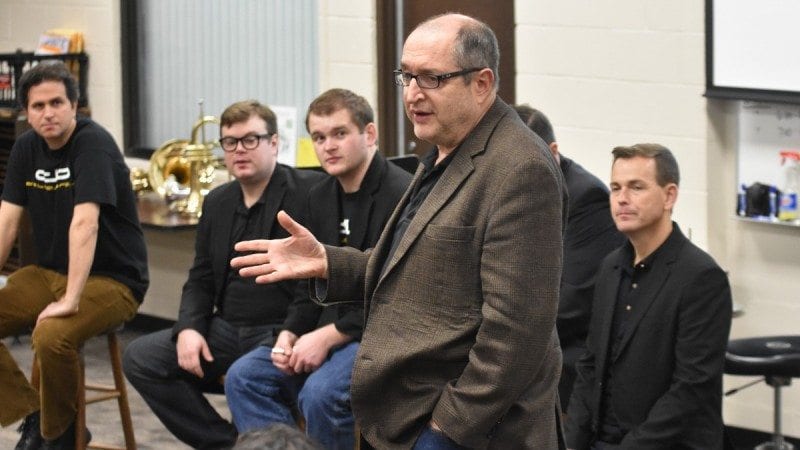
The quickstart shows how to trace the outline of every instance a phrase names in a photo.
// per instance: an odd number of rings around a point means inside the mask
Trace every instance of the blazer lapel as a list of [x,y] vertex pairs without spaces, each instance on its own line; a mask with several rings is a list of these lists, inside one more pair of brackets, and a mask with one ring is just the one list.
[[[455,151],[457,152],[437,183],[413,218],[392,257],[383,276],[387,276],[403,257],[411,246],[417,239],[422,231],[437,213],[456,192],[462,184],[474,170],[472,159],[484,151],[491,136],[501,119],[506,115],[515,112],[498,97],[484,116]],[[403,206],[396,209],[395,214],[405,208],[408,192],[413,192],[420,180],[422,165],[420,165],[412,183],[403,200]],[[397,217],[392,217],[392,228]]]
[[[212,216],[207,219],[212,221],[212,230],[225,238],[215,240],[209,244],[209,248],[213,248],[212,255],[226,255],[226,258],[212,258],[212,265],[216,266],[213,271],[215,276],[215,286],[217,286],[216,296],[220,295],[230,268],[228,262],[233,251],[231,239],[233,239],[232,232],[233,223],[237,207],[241,202],[241,189],[239,183],[234,181],[226,187],[225,200],[219,203],[219,209],[213,211]],[[221,266],[217,266],[218,262],[225,262]]]
[[[287,190],[287,176],[285,171],[280,165],[276,165],[276,168],[268,184],[265,188],[262,196],[265,200],[263,212],[267,224],[271,234],[277,214],[280,210]],[[272,239],[272,236],[267,237]]]
[[421,181],[424,166],[420,163],[413,177],[409,186],[391,215],[383,230],[379,239],[371,255],[367,265],[365,291],[365,316],[368,312],[372,294],[377,286],[379,273],[382,269],[382,265],[391,246],[394,231],[398,221],[407,205],[412,192],[416,190]]
[[312,231],[319,241],[328,245],[339,246],[340,242],[339,233],[340,223],[338,223],[339,215],[338,182],[332,177],[327,179],[322,183],[315,186],[312,191],[310,196],[311,202],[311,210],[310,214],[313,218],[308,225],[316,227]]
[[591,318],[593,323],[602,325],[596,347],[599,353],[595,358],[598,377],[601,377],[605,372],[605,367],[608,360],[607,356],[610,349],[610,342],[614,311],[621,278],[621,268],[618,263],[614,268],[610,277],[611,282],[605,285],[604,291],[595,298],[606,299],[606,303],[599,305],[597,312],[600,316],[596,318]]
[[350,234],[348,238],[348,245],[355,248],[363,248],[363,244],[366,236],[369,224],[368,222],[374,205],[374,200],[371,194],[366,194],[363,201],[354,213],[350,225]]
[[366,173],[359,191],[360,200],[358,209],[353,213],[354,215],[350,230],[349,245],[356,248],[363,248],[370,228],[370,220],[375,204],[375,199],[374,197],[380,188],[382,179],[386,170],[386,166],[387,162],[376,152]]
[[[396,250],[388,264],[384,276],[388,275],[405,254],[434,216],[445,204],[474,169],[472,162],[472,155],[463,147],[457,153],[421,206],[410,223]],[[415,178],[414,183],[420,182]]]
[[652,275],[652,280],[644,287],[640,297],[629,320],[630,321],[626,331],[621,340],[619,350],[614,357],[615,359],[624,352],[625,348],[638,328],[639,324],[648,311],[659,296],[666,282],[670,275],[672,265],[676,259],[682,246],[679,242],[682,236],[679,230],[675,230],[679,236],[672,236],[665,242],[663,250],[660,255],[656,255],[653,265],[649,270],[653,271]]
[[634,308],[633,313],[629,319],[629,323],[620,343],[619,350],[615,355],[611,355],[614,361],[623,353],[625,348],[637,329],[640,322],[652,305],[654,301],[659,295],[664,284],[669,275],[669,268],[656,264],[650,270],[659,270],[651,276],[653,276],[652,283],[649,288],[644,289]]

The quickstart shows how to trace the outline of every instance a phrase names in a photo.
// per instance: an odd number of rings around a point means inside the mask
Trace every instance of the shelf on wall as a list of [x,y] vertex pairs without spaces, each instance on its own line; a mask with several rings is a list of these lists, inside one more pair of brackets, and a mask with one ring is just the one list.
[[744,217],[742,216],[734,216],[735,219],[744,222],[757,223],[767,225],[788,227],[791,228],[800,228],[800,220],[787,221],[775,220],[771,220],[767,218]]

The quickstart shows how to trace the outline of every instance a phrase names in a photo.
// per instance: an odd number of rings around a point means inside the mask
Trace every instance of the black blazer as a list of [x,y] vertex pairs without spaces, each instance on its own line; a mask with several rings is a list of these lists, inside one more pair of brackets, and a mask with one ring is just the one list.
[[656,277],[641,294],[641,305],[635,310],[616,356],[609,356],[611,327],[623,265],[633,263],[623,259],[624,248],[620,248],[605,259],[598,273],[592,319],[586,352],[577,365],[578,377],[570,403],[566,428],[568,447],[577,450],[588,449],[595,439],[599,423],[601,388],[606,370],[614,371],[610,386],[614,410],[620,425],[627,433],[620,445],[619,449],[687,449],[708,450],[721,449],[723,426],[721,413],[723,368],[732,310],[731,292],[726,275],[709,255],[687,240],[674,223],[673,232],[661,248],[650,269]]
[[569,194],[568,217],[564,239],[564,258],[560,289],[557,323],[558,334],[563,354],[563,368],[559,386],[559,393],[562,407],[565,411],[575,377],[574,365],[585,350],[585,341],[588,334],[596,272],[606,256],[625,242],[625,237],[617,230],[610,213],[608,188],[598,178],[570,159],[560,155],[560,165]]
[[[241,189],[238,181],[231,181],[212,190],[204,199],[201,217],[198,224],[195,247],[195,259],[183,288],[178,319],[173,328],[173,336],[186,328],[194,329],[205,336],[210,319],[222,301],[223,289],[230,266],[232,224],[236,208],[241,201]],[[262,196],[266,201],[263,210],[265,221],[264,238],[275,239],[289,236],[275,218],[278,211],[284,210],[301,223],[307,223],[307,194],[311,186],[323,178],[323,174],[314,171],[298,170],[278,164]],[[286,281],[269,285],[261,285],[264,295],[253,301],[279,301],[291,304],[285,318],[264,318],[266,323],[280,323],[285,320],[285,327],[291,330],[298,327],[298,317],[302,317],[302,312],[296,311],[295,299],[301,292],[296,281]]]
[[[386,160],[381,154],[376,152],[359,189],[358,205],[356,216],[352,218],[348,245],[360,250],[365,250],[375,245],[388,219],[411,181],[411,174]],[[339,231],[340,204],[339,197],[341,190],[335,177],[328,177],[312,187],[309,194],[310,208],[309,228],[318,240],[325,244],[337,246],[340,242]],[[334,322],[337,330],[360,341],[364,323],[363,306],[363,298],[358,298],[353,303],[316,308],[316,315],[310,318],[317,328]]]

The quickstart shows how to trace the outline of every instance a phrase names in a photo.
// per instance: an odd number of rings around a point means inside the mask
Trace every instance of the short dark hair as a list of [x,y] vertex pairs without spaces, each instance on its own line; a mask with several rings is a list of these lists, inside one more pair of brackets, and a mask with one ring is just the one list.
[[556,141],[552,125],[546,115],[540,111],[526,104],[521,105],[513,105],[514,108],[524,123],[533,131],[538,135],[549,145]]
[[372,108],[365,98],[347,89],[334,88],[323,93],[313,100],[309,106],[305,120],[306,130],[310,132],[309,127],[309,115],[328,116],[341,109],[345,109],[350,113],[351,119],[358,128],[359,132],[363,132],[367,125],[374,122],[374,113]]
[[678,164],[673,154],[669,149],[662,145],[653,143],[641,143],[630,146],[621,146],[615,147],[612,151],[614,163],[618,159],[629,159],[635,157],[642,157],[654,159],[656,164],[656,180],[661,187],[665,186],[671,182],[679,186],[680,176]]
[[[462,69],[477,68],[490,68],[494,74],[494,88],[498,89],[500,80],[499,67],[500,54],[499,45],[495,33],[486,23],[469,16],[463,16],[472,20],[464,22],[457,34],[453,51],[455,63]],[[438,19],[455,13],[450,12],[430,17],[416,27],[415,30],[432,25],[432,22]],[[468,83],[472,78],[473,73],[464,74],[464,78]]]
[[298,429],[283,423],[273,423],[264,427],[246,432],[240,435],[232,450],[322,450],[322,447]]
[[67,97],[71,104],[75,104],[78,99],[78,89],[77,82],[63,61],[57,61],[47,60],[39,63],[23,73],[19,81],[19,86],[17,96],[19,104],[22,109],[27,109],[30,89],[46,81],[60,82],[64,85]]
[[277,119],[275,113],[268,107],[255,100],[244,100],[232,104],[224,110],[220,118],[220,127],[228,127],[234,124],[248,121],[254,114],[263,119],[267,126],[267,132],[273,134],[277,134]]

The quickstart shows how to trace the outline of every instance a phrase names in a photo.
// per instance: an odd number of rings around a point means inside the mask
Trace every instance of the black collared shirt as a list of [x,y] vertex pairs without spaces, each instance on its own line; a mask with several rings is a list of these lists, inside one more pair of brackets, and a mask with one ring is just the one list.
[[[223,290],[222,300],[218,306],[220,316],[229,323],[239,326],[252,325],[254,320],[258,320],[257,324],[264,324],[264,318],[274,318],[277,324],[282,322],[286,315],[286,303],[279,301],[270,301],[264,298],[263,286],[256,284],[253,278],[244,278],[240,276],[238,271],[228,269]],[[241,255],[234,250],[235,243],[246,240],[261,239],[270,235],[270,230],[266,228],[267,222],[264,212],[267,188],[261,196],[250,208],[245,206],[243,198],[240,191],[229,238],[230,259]]]
[[437,183],[457,152],[458,147],[437,164],[438,151],[435,146],[421,161],[424,168],[420,180],[415,186],[403,211],[394,229],[392,237],[392,245],[383,263],[382,273],[385,271],[388,263],[390,261],[407,229],[417,212]]
[[620,268],[620,279],[610,336],[608,359],[604,376],[600,416],[599,439],[604,442],[615,444],[620,442],[628,431],[620,428],[618,419],[613,409],[612,392],[611,386],[614,382],[614,371],[613,362],[621,350],[622,339],[628,332],[630,325],[630,319],[640,305],[642,288],[652,282],[653,276],[652,265],[663,247],[664,243],[655,251],[639,262],[634,264],[635,253],[631,243],[627,242],[623,248],[617,263]]

